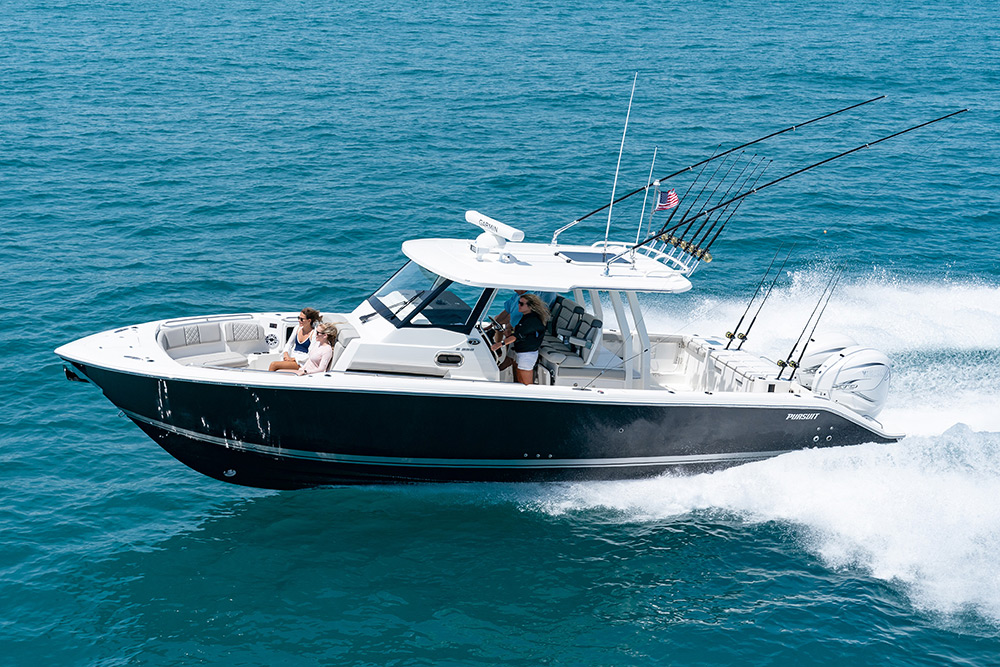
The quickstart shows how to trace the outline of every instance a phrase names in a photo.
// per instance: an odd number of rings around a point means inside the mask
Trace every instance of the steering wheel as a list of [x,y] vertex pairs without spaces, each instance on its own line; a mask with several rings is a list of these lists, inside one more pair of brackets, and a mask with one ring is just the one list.
[[[502,346],[496,350],[491,350],[498,364],[504,361],[508,355],[508,346]],[[493,328],[492,333],[503,333],[503,327],[493,316],[487,316]],[[491,346],[496,342],[492,335],[487,335],[485,330],[482,331],[488,343]]]
[[506,360],[509,354],[509,346],[502,345],[498,349],[492,352],[496,360],[496,363],[499,365]]
[[[480,333],[483,337],[486,342],[491,344],[492,343],[484,325],[482,321],[477,321],[475,327]],[[493,317],[487,316],[493,326],[496,327],[496,322]]]

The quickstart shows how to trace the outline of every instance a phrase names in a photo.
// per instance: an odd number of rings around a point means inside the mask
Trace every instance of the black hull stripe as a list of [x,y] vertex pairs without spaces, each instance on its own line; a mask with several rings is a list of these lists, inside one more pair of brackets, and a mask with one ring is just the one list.
[[788,453],[789,449],[776,451],[673,456],[587,459],[534,459],[514,460],[460,459],[364,456],[337,454],[282,448],[217,437],[178,427],[128,411],[122,410],[133,421],[144,423],[166,432],[204,443],[280,458],[346,463],[361,465],[424,468],[511,469],[574,469],[630,467],[651,467],[722,464],[733,465],[755,461]]

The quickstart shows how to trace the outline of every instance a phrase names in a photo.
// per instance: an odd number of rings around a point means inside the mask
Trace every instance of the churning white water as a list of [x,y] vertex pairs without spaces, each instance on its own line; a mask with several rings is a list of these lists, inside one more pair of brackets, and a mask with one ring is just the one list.
[[[631,521],[657,521],[696,512],[720,511],[750,522],[781,522],[795,527],[803,547],[832,568],[852,567],[902,587],[917,607],[946,614],[970,611],[1000,623],[1000,453],[1000,288],[975,284],[900,284],[879,278],[841,284],[824,317],[819,330],[840,331],[888,353],[895,363],[890,402],[880,418],[888,428],[909,434],[896,444],[806,450],[718,472],[685,477],[668,476],[642,481],[572,484],[546,494],[539,506],[551,513],[608,509]],[[824,279],[798,275],[791,285],[772,294],[745,348],[776,358],[785,356],[798,334],[789,325],[805,323]],[[654,314],[651,328],[683,327],[690,333],[715,334],[732,329],[745,308],[745,303],[706,300],[685,318],[665,309]]]

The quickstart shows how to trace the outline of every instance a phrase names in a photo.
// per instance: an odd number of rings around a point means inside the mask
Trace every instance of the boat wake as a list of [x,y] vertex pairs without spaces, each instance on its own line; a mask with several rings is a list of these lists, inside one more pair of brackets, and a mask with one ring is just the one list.
[[870,445],[795,452],[776,458],[710,474],[639,481],[567,485],[534,506],[552,515],[610,509],[624,521],[649,522],[704,512],[723,513],[748,523],[778,522],[795,527],[802,547],[833,569],[855,569],[903,588],[917,609],[948,615],[970,613],[1000,624],[1000,583],[996,555],[1000,550],[1000,506],[994,501],[1000,494],[1000,433],[977,433],[965,426],[955,426],[939,437],[910,437],[893,445]]
[[[971,613],[995,625],[1000,623],[1000,504],[1000,390],[1000,287],[974,284],[906,284],[873,278],[842,285],[824,321],[848,323],[843,332],[889,353],[895,364],[890,403],[880,417],[887,427],[910,434],[899,443],[801,451],[715,473],[686,477],[666,476],[650,480],[566,485],[536,498],[534,508],[553,514],[609,510],[625,521],[648,522],[704,512],[723,513],[749,523],[776,522],[793,526],[803,547],[833,569],[853,568],[902,588],[917,608],[949,616]],[[784,330],[790,322],[804,322],[812,305],[805,295],[822,287],[822,279],[797,275],[791,286],[773,294],[747,347],[774,358],[785,355],[794,341]],[[698,305],[697,321],[688,325],[663,310],[656,315],[701,335],[731,329],[746,304],[720,301]],[[761,350],[750,342],[777,340],[772,350]]]

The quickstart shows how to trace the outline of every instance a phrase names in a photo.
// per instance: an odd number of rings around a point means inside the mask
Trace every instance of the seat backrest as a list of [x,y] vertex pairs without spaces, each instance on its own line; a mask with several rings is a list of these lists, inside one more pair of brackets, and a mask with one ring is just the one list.
[[264,339],[264,328],[255,322],[227,322],[223,324],[223,331],[225,338],[228,343],[244,342],[249,341],[258,341]]
[[232,321],[223,323],[222,327],[224,338],[229,349],[242,354],[259,353],[267,352],[269,348],[265,340],[265,329],[255,321]]
[[560,313],[566,300],[563,296],[557,296],[550,310],[550,319],[547,326],[547,333],[554,335],[555,328],[555,324],[558,320]]
[[175,359],[190,356],[225,351],[220,325],[216,323],[197,323],[184,325],[162,326],[157,335],[157,340],[170,357]]
[[329,368],[333,368],[351,341],[360,337],[356,329],[346,320],[335,317],[324,317],[323,321],[335,324],[338,329],[338,334],[337,339],[333,344],[334,353],[331,360]]
[[187,346],[194,346],[203,344],[220,343],[222,339],[219,325],[214,323],[206,323],[167,327],[162,328],[157,337],[165,350]]
[[585,364],[589,364],[596,352],[602,333],[603,323],[601,319],[597,319],[592,315],[586,314],[582,317],[575,336],[571,339],[577,352],[583,359]]
[[571,336],[575,334],[580,321],[585,313],[584,309],[573,301],[565,298],[558,311],[557,316],[553,317],[551,321],[550,333],[557,337],[564,337]]

